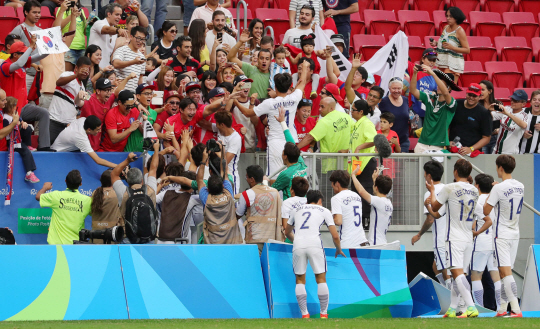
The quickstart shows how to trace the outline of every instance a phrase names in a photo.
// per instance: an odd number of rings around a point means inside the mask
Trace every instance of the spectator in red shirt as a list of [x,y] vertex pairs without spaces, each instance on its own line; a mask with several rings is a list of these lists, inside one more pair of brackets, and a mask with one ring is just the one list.
[[[354,74],[352,85],[352,89],[358,91],[362,97],[359,98],[366,100],[370,89],[362,85],[367,81],[369,75],[367,71],[364,67],[361,66],[356,69],[356,71]],[[346,89],[345,82],[339,80],[337,84],[340,89],[341,97],[345,99],[346,97]]]
[[165,111],[159,113],[153,125],[153,127],[159,139],[166,140],[170,140],[174,137],[171,134],[169,137],[168,133],[162,133],[163,128],[168,118],[176,115],[179,111],[179,106],[181,100],[179,94],[175,91],[170,91],[165,99]]
[[390,144],[392,149],[392,153],[401,153],[401,148],[399,143],[399,139],[397,133],[391,129],[395,120],[395,115],[390,112],[385,112],[381,114],[380,123],[380,127],[381,129],[377,131],[378,134],[382,134],[386,137]]
[[[312,104],[313,102],[309,99],[302,99],[298,105],[294,123],[297,132],[299,144],[303,140],[306,135],[314,128],[316,124],[316,120],[311,116]],[[308,150],[313,153],[313,149],[312,145],[307,145],[300,150],[303,152],[308,152]]]
[[106,131],[99,151],[116,152],[123,152],[131,133],[137,129],[141,129],[140,122],[138,118],[140,112],[135,105],[135,97],[132,91],[124,90],[119,93],[118,100],[118,105],[109,111],[108,112],[105,117],[105,125]]
[[179,74],[185,73],[192,78],[197,78],[200,80],[202,79],[203,71],[202,67],[198,61],[191,57],[192,47],[192,39],[188,36],[181,36],[176,40],[178,54],[173,60],[170,66],[174,71],[177,78]]

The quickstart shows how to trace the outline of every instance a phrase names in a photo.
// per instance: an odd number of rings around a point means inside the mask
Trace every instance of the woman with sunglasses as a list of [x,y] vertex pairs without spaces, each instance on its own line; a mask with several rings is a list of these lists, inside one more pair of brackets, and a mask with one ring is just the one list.
[[390,80],[388,88],[390,92],[388,96],[384,97],[381,101],[379,106],[381,113],[390,112],[395,115],[395,121],[392,129],[398,134],[399,139],[399,143],[402,149],[402,153],[408,153],[410,144],[409,137],[409,108],[407,98],[402,96],[403,88],[403,81],[400,77],[395,77]]
[[175,40],[178,30],[176,26],[173,22],[169,21],[165,21],[160,29],[158,30],[157,35],[158,39],[152,44],[151,48],[153,53],[157,46],[157,49],[152,57],[156,58],[158,60],[158,64],[161,64],[162,60],[172,59],[177,56],[177,46]]
[[[420,69],[417,74],[417,84],[416,86],[417,90],[430,94],[437,92],[437,85],[432,75]],[[410,92],[409,95],[409,104],[412,109],[414,113],[418,115],[420,119],[418,128],[422,127],[423,122],[425,114],[425,110],[422,106],[422,102],[414,97]],[[427,48],[423,53],[421,60],[419,65],[425,65],[432,69],[434,68],[437,60],[437,52],[432,48]],[[410,61],[408,63],[408,71],[411,77],[414,71],[415,72],[414,68],[416,64]]]

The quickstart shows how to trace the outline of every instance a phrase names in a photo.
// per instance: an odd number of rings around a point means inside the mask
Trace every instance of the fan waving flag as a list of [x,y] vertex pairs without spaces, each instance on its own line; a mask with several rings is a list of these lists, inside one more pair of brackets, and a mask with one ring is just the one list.
[[[334,45],[329,36],[324,32],[320,26],[316,25],[315,30],[315,50],[325,49],[327,45],[336,48],[332,54],[332,57],[336,63],[341,73],[338,79],[345,81],[350,70],[352,65],[340,51]],[[320,77],[327,77],[326,68],[326,60],[319,59],[321,67]]]
[[400,30],[388,43],[374,54],[372,58],[362,65],[369,73],[380,76],[381,78],[380,86],[385,90],[385,97],[388,93],[388,83],[393,77],[397,77],[403,79],[406,70],[408,66],[408,58],[409,46],[407,36]]
[[39,55],[48,54],[54,54],[63,53],[69,51],[69,49],[62,40],[62,34],[59,26],[51,28],[42,30],[34,31],[30,32],[36,35],[37,39],[36,44],[36,48],[39,54]]

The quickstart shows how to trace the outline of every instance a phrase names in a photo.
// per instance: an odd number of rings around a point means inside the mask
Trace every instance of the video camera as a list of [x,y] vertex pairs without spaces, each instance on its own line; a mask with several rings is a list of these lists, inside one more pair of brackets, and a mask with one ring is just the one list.
[[13,234],[9,229],[5,228],[0,228],[0,245],[7,245],[9,244],[14,245],[15,243],[15,239]]
[[94,231],[83,229],[79,232],[79,241],[74,241],[75,244],[88,244],[93,243],[93,239],[102,239],[106,245],[112,242],[121,242],[124,237],[124,228],[120,226],[114,226],[114,227],[101,230],[96,230]]

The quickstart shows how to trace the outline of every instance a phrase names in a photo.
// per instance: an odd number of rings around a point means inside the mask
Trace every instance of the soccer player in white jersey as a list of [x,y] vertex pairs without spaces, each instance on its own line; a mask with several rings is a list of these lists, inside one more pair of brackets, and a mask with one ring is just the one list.
[[293,267],[296,278],[296,285],[295,292],[302,316],[302,318],[309,318],[309,314],[307,308],[307,293],[305,287],[305,276],[308,260],[315,275],[315,278],[318,285],[318,295],[320,303],[320,318],[329,318],[327,313],[329,298],[329,291],[326,282],[326,275],[327,267],[325,254],[320,236],[320,228],[325,222],[331,234],[336,248],[335,258],[339,255],[346,257],[341,249],[339,237],[330,211],[322,206],[323,197],[321,192],[317,190],[312,190],[307,193],[307,204],[296,209],[289,220],[286,230],[286,235],[293,243]]
[[482,276],[486,266],[491,276],[495,289],[495,297],[498,310],[501,296],[501,283],[498,269],[494,263],[493,230],[493,225],[483,233],[477,235],[477,230],[483,226],[486,220],[492,221],[493,215],[493,211],[487,216],[484,215],[483,210],[485,203],[493,185],[494,180],[492,176],[485,174],[480,174],[475,177],[475,187],[481,192],[475,209],[475,220],[473,224],[473,235],[475,236],[474,245],[474,250],[472,260],[471,282],[472,284],[473,298],[477,304],[484,306],[484,301],[483,299],[484,291],[482,283]]
[[390,177],[385,175],[379,175],[379,169],[375,170],[372,176],[375,195],[372,195],[368,193],[357,179],[357,175],[359,174],[360,166],[357,166],[352,176],[353,183],[359,195],[371,205],[370,220],[370,226],[368,240],[370,245],[379,245],[387,243],[386,234],[392,219],[393,206],[391,200],[386,197],[392,188],[392,181]]
[[[447,223],[446,246],[446,263],[447,267],[451,272],[454,280],[451,292],[451,301],[450,306],[444,317],[456,317],[456,307],[458,306],[460,295],[464,300],[467,310],[459,317],[477,317],[479,313],[474,304],[471,294],[471,287],[464,274],[464,269],[468,268],[472,254],[472,246],[473,240],[472,227],[475,206],[479,195],[478,190],[473,185],[468,182],[468,178],[472,170],[472,165],[467,161],[463,159],[458,159],[455,164],[453,173],[456,183],[446,184],[437,195],[435,187],[431,181],[426,182],[426,186],[430,192],[431,196],[431,206],[433,211],[436,212],[444,205],[446,205]],[[484,232],[487,227],[482,227],[478,232]]]
[[339,234],[342,248],[355,248],[370,245],[365,235],[362,223],[362,199],[358,194],[348,189],[350,182],[350,176],[348,172],[344,170],[333,171],[329,179],[333,189],[334,195],[331,199],[331,209],[334,221],[337,226],[341,226]]
[[511,307],[510,317],[522,317],[517,297],[517,289],[515,281],[512,274],[512,270],[517,252],[520,234],[519,231],[519,218],[522,210],[524,193],[524,185],[511,177],[516,165],[515,157],[508,155],[501,155],[496,158],[497,175],[503,181],[493,187],[487,200],[484,206],[484,215],[488,217],[493,209],[495,217],[494,224],[494,237],[495,259],[500,275],[502,283],[501,291],[502,301],[496,316],[505,316],[509,302]]
[[306,178],[302,177],[296,177],[292,179],[290,191],[291,197],[283,201],[281,213],[282,213],[283,228],[286,229],[288,220],[289,220],[294,210],[303,205],[307,203],[306,195],[309,188],[309,184]]
[[[424,211],[426,218],[424,223],[420,230],[411,240],[412,245],[419,241],[422,235],[433,225],[433,243],[434,255],[433,270],[437,278],[441,284],[451,290],[451,278],[446,268],[445,244],[446,236],[446,208],[442,207],[438,212],[432,215],[431,206],[431,194],[428,190],[423,197],[425,202]],[[444,172],[444,168],[441,163],[435,160],[430,160],[423,165],[425,181],[432,181],[435,189],[437,195],[445,185],[441,181]]]

